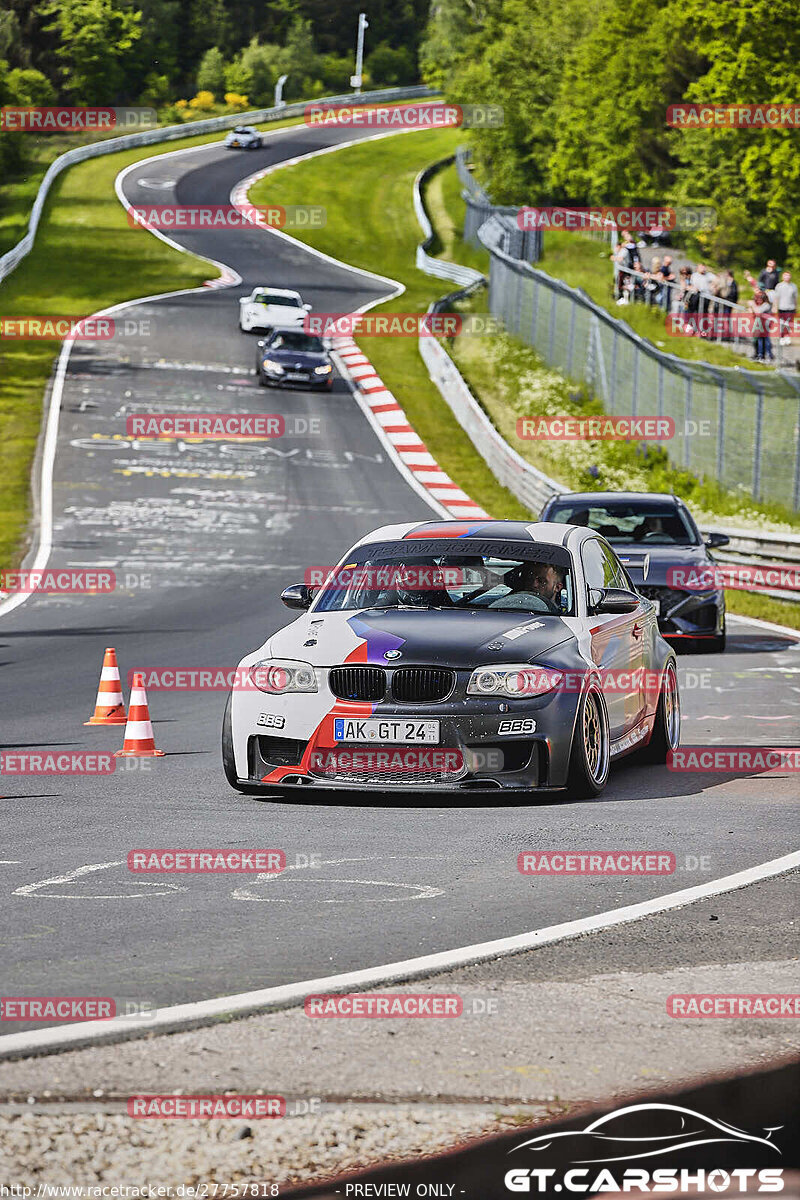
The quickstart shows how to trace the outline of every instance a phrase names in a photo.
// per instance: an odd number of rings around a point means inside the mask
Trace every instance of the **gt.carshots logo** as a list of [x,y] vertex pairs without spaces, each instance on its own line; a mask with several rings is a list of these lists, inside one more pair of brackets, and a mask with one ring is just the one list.
[[[600,1117],[583,1128],[541,1134],[515,1146],[508,1154],[535,1162],[535,1166],[525,1166],[519,1161],[504,1173],[504,1185],[510,1193],[627,1193],[728,1194],[781,1192],[784,1186],[783,1168],[744,1166],[736,1169],[680,1167],[681,1152],[700,1146],[707,1147],[712,1162],[714,1145],[726,1146],[725,1163],[731,1162],[731,1147],[741,1147],[743,1162],[767,1161],[783,1153],[771,1138],[776,1128],[764,1129],[764,1135],[752,1134],[683,1106],[656,1102],[646,1102],[619,1109]],[[540,1165],[549,1152],[558,1154],[559,1162],[570,1161],[576,1166],[549,1167]],[[639,1160],[647,1163],[641,1166],[622,1166]]]

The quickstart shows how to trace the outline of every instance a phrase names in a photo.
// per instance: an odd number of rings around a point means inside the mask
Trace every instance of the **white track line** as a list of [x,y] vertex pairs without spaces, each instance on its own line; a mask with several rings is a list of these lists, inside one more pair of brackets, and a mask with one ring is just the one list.
[[161,1009],[148,1022],[129,1017],[79,1023],[0,1036],[0,1059],[43,1054],[107,1042],[116,1042],[210,1024],[231,1014],[240,1016],[301,1005],[308,994],[354,991],[421,978],[455,968],[515,954],[597,932],[671,910],[756,883],[800,867],[800,850],[725,877],[625,907],[517,935],[366,969]]

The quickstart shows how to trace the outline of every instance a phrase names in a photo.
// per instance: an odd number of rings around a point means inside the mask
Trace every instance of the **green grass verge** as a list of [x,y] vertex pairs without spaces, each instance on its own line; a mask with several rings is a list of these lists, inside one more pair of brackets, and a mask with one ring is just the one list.
[[[163,153],[220,140],[225,134],[198,135],[165,144],[112,154],[76,165],[59,177],[51,189],[33,250],[0,286],[0,314],[5,317],[40,315],[82,316],[110,305],[149,294],[195,286],[219,274],[216,267],[174,250],[144,230],[131,228],[113,189],[116,175],[128,164]],[[41,424],[43,395],[60,347],[58,342],[0,341],[0,570],[18,565],[26,548],[30,506],[31,465]],[[280,123],[279,128],[298,123],[296,118]]]
[[[404,135],[352,147],[278,171],[250,189],[252,203],[300,204],[312,200],[327,207],[327,222],[323,229],[298,232],[299,239],[352,265],[379,272],[401,282],[407,290],[377,311],[421,313],[447,290],[447,285],[415,269],[415,249],[422,237],[411,204],[413,182],[421,168],[452,153],[458,142],[458,130],[435,130]],[[509,518],[528,517],[526,509],[495,479],[430,380],[413,338],[367,338],[359,340],[383,380],[397,397],[412,424],[441,466],[484,509]]]
[[[420,312],[448,286],[417,271],[412,264],[420,234],[411,204],[412,182],[422,167],[451,153],[457,139],[454,131],[435,131],[341,150],[342,170],[331,171],[331,159],[312,160],[280,171],[255,186],[249,197],[255,203],[302,203],[310,197],[328,208],[326,228],[300,234],[306,243],[356,266],[379,270],[405,284],[406,292],[379,310]],[[494,515],[511,518],[529,516],[522,505],[495,480],[427,376],[414,339],[362,338],[360,343],[438,461],[472,498]],[[559,413],[575,408],[584,413],[603,410],[598,402],[583,396],[574,401],[574,385],[544,367],[533,351],[509,338],[463,338],[455,344],[459,365],[497,427],[515,445],[515,422],[520,412],[545,411],[551,401]],[[541,443],[522,443],[520,448],[536,465],[573,487],[638,487],[644,490],[677,490],[712,521],[740,519],[800,528],[800,517],[776,506],[764,508],[672,468],[662,453],[640,454],[635,446],[602,443],[604,481],[598,485],[586,471],[591,458],[569,467],[574,446],[558,462]],[[432,252],[486,270],[488,257],[465,246],[460,237],[464,208],[454,168],[445,168],[430,179],[425,200],[439,239]],[[750,594],[730,592],[729,610],[800,628],[800,606]],[[469,307],[485,308],[485,294],[477,296]]]

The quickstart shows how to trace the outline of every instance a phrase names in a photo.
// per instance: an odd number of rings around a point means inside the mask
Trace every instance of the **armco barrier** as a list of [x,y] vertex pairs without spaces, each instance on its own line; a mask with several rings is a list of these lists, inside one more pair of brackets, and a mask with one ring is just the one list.
[[428,253],[434,239],[434,232],[423,203],[421,193],[422,186],[439,170],[451,163],[454,159],[450,158],[433,164],[421,171],[415,180],[413,190],[413,199],[415,214],[425,236],[423,243],[417,246],[415,266],[429,275],[453,281],[463,287],[482,284],[486,281],[480,272],[472,268],[441,259],[432,258]]
[[[225,130],[239,124],[259,124],[301,115],[311,101],[306,100],[292,104],[211,118],[185,124],[168,126],[112,138],[71,149],[55,159],[48,169],[38,190],[32,209],[27,232],[15,246],[0,258],[0,282],[8,276],[32,249],[45,202],[52,183],[65,170],[75,164],[100,156],[138,147],[158,144]],[[338,103],[351,105],[394,101],[435,96],[438,92],[422,86],[378,90],[354,96],[350,94],[319,98],[312,101],[316,105],[332,105]]]

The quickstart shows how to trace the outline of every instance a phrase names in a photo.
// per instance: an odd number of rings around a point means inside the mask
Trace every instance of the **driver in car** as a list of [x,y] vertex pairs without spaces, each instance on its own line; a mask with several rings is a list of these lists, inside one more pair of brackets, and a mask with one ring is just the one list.
[[521,564],[515,571],[511,593],[495,603],[497,607],[509,607],[509,601],[513,601],[513,607],[558,615],[561,611],[561,592],[565,583],[565,574],[563,568],[543,562],[532,561]]

